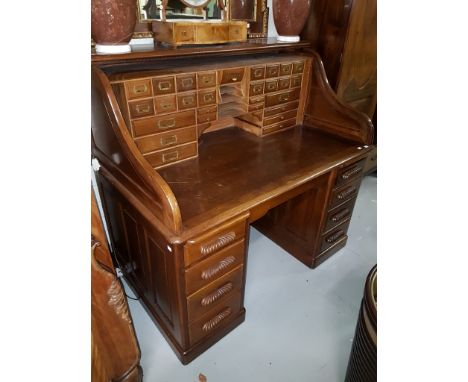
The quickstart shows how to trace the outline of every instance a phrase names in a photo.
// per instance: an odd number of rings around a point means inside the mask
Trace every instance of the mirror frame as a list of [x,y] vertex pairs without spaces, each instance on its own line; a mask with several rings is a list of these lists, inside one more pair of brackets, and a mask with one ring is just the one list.
[[[246,21],[249,23],[250,27],[248,31],[248,38],[266,38],[268,34],[268,23],[269,9],[267,6],[267,0],[256,0],[256,21]],[[152,19],[144,20],[140,19],[140,6],[139,4],[140,0],[135,0],[137,3],[137,21],[132,38],[136,39],[147,38],[153,38],[152,25]],[[231,1],[239,1],[237,0],[218,0],[218,7],[223,2],[226,11],[229,11]],[[229,15],[226,20],[229,21]]]
[[191,0],[178,0],[182,3],[188,7],[193,8],[202,8],[206,6],[211,0],[204,0],[204,2],[202,4],[198,5],[192,5],[188,2]]

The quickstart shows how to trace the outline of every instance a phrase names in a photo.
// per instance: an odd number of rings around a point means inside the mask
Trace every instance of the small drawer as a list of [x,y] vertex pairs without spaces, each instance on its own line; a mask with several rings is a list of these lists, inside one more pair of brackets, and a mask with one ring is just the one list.
[[349,226],[350,220],[347,220],[342,224],[338,226],[328,233],[322,235],[320,250],[320,251],[324,251],[338,242],[346,237],[346,234]]
[[216,104],[216,92],[213,88],[213,90],[209,90],[199,91],[198,94],[198,103],[200,107],[208,105]]
[[177,91],[180,92],[188,91],[196,89],[196,78],[195,74],[189,74],[187,75],[177,75],[176,77]]
[[292,64],[281,64],[280,67],[280,76],[283,76],[290,75],[292,70]]
[[212,309],[224,303],[228,299],[233,296],[236,292],[241,293],[243,288],[243,267],[241,264],[240,266],[203,288],[193,294],[187,298],[188,321],[192,322],[198,319]]
[[241,305],[242,297],[241,293],[235,292],[232,297],[208,312],[202,317],[189,326],[189,333],[190,343],[192,346],[205,337],[217,331],[225,326],[235,319],[242,307]]
[[176,97],[175,94],[173,95],[157,97],[156,97],[154,102],[155,104],[156,113],[158,114],[162,114],[176,111],[177,109]]
[[330,209],[342,204],[347,201],[355,197],[358,193],[361,182],[361,179],[358,179],[350,183],[342,186],[334,190],[332,193],[329,207]]
[[249,104],[254,104],[264,102],[264,98],[265,99],[263,95],[259,96],[251,97],[249,99]]
[[197,122],[198,124],[213,121],[217,119],[217,115],[215,111],[214,113],[202,114],[197,116]]
[[216,86],[216,72],[205,72],[203,73],[197,73],[197,78],[198,88],[201,89],[205,88],[214,87]]
[[299,61],[301,62],[294,62],[292,65],[292,74],[296,74],[303,73],[304,69],[304,61]]
[[175,92],[175,82],[173,77],[160,77],[162,78],[157,78],[153,79],[153,91],[155,95],[159,95],[170,94]]
[[279,65],[267,65],[266,68],[266,78],[268,78],[277,77],[279,73]]
[[210,106],[202,108],[197,109],[197,115],[202,115],[206,114],[215,113],[217,112],[217,106],[215,105],[211,106]]
[[351,218],[356,198],[353,199],[340,206],[335,208],[328,213],[325,225],[323,232],[327,232],[336,226]]
[[265,93],[269,93],[274,92],[278,90],[278,81],[277,79],[275,80],[270,80],[265,82]]
[[197,137],[196,128],[194,127],[187,127],[189,128],[184,128],[170,131],[140,138],[135,139],[135,143],[139,149],[143,154],[154,151],[194,141],[196,141]]
[[336,183],[337,186],[350,181],[354,179],[362,177],[364,170],[366,162],[366,157],[364,159],[340,169],[337,174]]
[[148,78],[147,80],[139,80],[127,82],[125,84],[127,94],[127,98],[130,100],[147,97],[151,97],[152,95],[151,82]]
[[237,69],[227,69],[222,71],[221,74],[221,84],[237,83],[241,81],[242,81],[244,74],[245,69],[243,68],[239,68]]
[[216,229],[212,230],[201,236],[193,239],[188,240],[184,247],[184,260],[186,267],[194,262],[211,255],[240,239],[245,238],[246,220],[243,218],[233,220],[229,221]]
[[152,98],[150,99],[143,100],[137,101],[133,101],[128,103],[129,107],[130,115],[133,118],[140,118],[142,117],[154,115],[154,109],[153,100]]
[[235,25],[231,24],[230,26],[229,24],[229,41],[233,42],[234,41],[244,41],[247,37],[246,32],[246,28],[239,25]]
[[274,94],[273,95],[269,94],[265,96],[265,106],[268,107],[277,105],[290,102],[299,98],[300,94],[300,89],[296,88],[296,89],[285,92],[284,93]]
[[195,125],[195,109],[186,111],[159,116],[152,117],[139,120],[136,120],[132,122],[134,134],[137,137],[156,133],[161,132],[172,129]]
[[251,105],[248,106],[248,110],[249,112],[262,110],[264,107],[264,103],[262,102],[260,103],[259,103]]
[[297,109],[299,104],[298,101],[296,101],[284,105],[271,108],[267,109],[265,109],[264,116],[267,117],[278,114],[283,113],[287,111]]
[[252,83],[250,84],[249,95],[250,96],[260,95],[263,94],[264,88],[264,82],[255,82],[257,83]]
[[265,134],[267,134],[282,130],[287,128],[292,127],[296,125],[296,119],[294,118],[274,125],[270,125],[267,127],[263,128],[264,135]]
[[278,82],[278,90],[284,90],[289,88],[290,84],[290,79],[288,78],[280,78]]
[[302,76],[293,76],[291,79],[291,88],[300,87],[302,82]]
[[192,93],[178,94],[177,97],[178,110],[183,110],[197,107],[197,96],[196,91]]
[[250,78],[251,80],[255,80],[264,79],[265,77],[265,67],[261,66],[262,67],[251,67],[250,70]]
[[243,264],[245,255],[245,242],[243,238],[226,247],[189,268],[185,271],[186,289],[187,296],[191,294],[237,267],[238,265]]
[[266,118],[265,118],[264,122],[264,126],[270,125],[287,120],[292,118],[296,118],[297,114],[297,110],[291,110],[289,111]]
[[194,42],[195,40],[195,26],[189,25],[185,25],[175,24],[175,29],[174,34],[175,39],[178,43],[183,42]]
[[156,168],[173,162],[188,158],[193,157],[197,155],[197,144],[198,143],[194,142],[171,148],[154,152],[150,154],[144,155],[145,159],[151,164],[151,166]]

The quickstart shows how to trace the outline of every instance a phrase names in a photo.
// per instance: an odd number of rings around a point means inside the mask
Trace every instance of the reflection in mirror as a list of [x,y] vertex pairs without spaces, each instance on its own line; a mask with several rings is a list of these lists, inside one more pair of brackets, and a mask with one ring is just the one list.
[[235,20],[256,21],[256,8],[257,0],[241,0],[239,1],[230,1],[229,7],[230,9],[230,19]]
[[[169,0],[166,9],[166,19],[198,19],[202,20],[204,17],[203,12],[203,8],[189,7],[179,0]],[[140,20],[145,21],[143,20],[161,19],[162,0],[138,0],[139,8]],[[217,0],[211,0],[206,4],[207,19],[221,19],[221,9],[219,8]],[[185,0],[186,3],[191,4],[203,4],[207,0]]]

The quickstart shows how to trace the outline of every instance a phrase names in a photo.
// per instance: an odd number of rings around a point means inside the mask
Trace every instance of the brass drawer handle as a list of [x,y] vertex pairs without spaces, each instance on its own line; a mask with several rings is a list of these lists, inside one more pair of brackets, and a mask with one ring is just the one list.
[[230,79],[234,82],[238,80],[238,78],[237,77],[233,77]]
[[177,143],[177,136],[175,135],[171,135],[173,136],[163,137],[160,140],[160,144],[163,146],[165,146]]
[[281,94],[279,97],[279,101],[284,102],[282,101],[287,101],[289,99],[289,95],[287,94]]
[[185,88],[191,88],[193,85],[193,78],[185,78],[181,81],[182,83],[182,87]]
[[170,80],[165,82],[159,82],[158,85],[159,90],[163,91],[170,90],[172,88]]
[[222,297],[230,293],[233,289],[233,285],[230,281],[228,283],[220,287],[220,288],[206,296],[201,300],[201,305],[204,307],[208,306],[213,303],[220,299]]
[[358,166],[352,169],[347,171],[341,175],[342,179],[347,180],[347,179],[360,173],[363,169],[362,167]]
[[145,113],[150,111],[150,105],[146,104],[147,105],[136,105],[136,109],[137,113]]
[[340,193],[337,196],[338,199],[341,200],[347,197],[356,192],[356,187],[354,186],[352,186],[344,190]]
[[146,93],[148,89],[147,85],[145,84],[143,85],[134,85],[133,89],[133,93],[135,94],[139,94]]
[[162,109],[166,109],[174,106],[173,105],[172,103],[163,103],[165,104],[160,104],[160,105]]
[[174,127],[176,125],[176,121],[175,118],[170,118],[172,119],[167,119],[158,121],[157,125],[159,129],[166,129]]
[[205,94],[203,97],[204,102],[209,102],[214,100],[214,98],[213,94],[209,93],[211,94]]
[[233,256],[228,256],[219,262],[219,263],[212,267],[202,272],[201,277],[204,280],[208,280],[212,278],[217,275],[217,274],[230,267],[236,260],[237,259]]
[[162,159],[163,163],[164,163],[178,159],[179,154],[178,151],[174,151],[176,152],[166,153],[162,155]]
[[202,82],[205,84],[213,83],[213,77],[211,76],[203,76],[202,78]]
[[195,101],[193,96],[189,96],[191,97],[184,97],[182,100],[183,107],[184,106],[192,105],[194,102]]
[[330,244],[335,242],[336,241],[345,234],[343,230],[340,230],[335,233],[331,235],[326,238],[326,242]]
[[236,233],[233,231],[227,233],[220,236],[215,240],[206,244],[201,245],[200,248],[200,253],[204,256],[208,255],[224,247],[233,242],[236,238]]
[[338,222],[349,215],[350,211],[348,208],[345,209],[332,216],[331,221],[334,222]]
[[203,331],[207,332],[211,330],[220,324],[223,320],[229,316],[232,312],[231,308],[228,307],[228,308],[224,310],[208,321],[202,326]]

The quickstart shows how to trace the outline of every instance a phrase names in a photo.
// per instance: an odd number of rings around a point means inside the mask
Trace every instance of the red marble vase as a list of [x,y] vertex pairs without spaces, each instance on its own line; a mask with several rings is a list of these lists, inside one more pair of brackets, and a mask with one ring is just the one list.
[[136,0],[91,0],[91,35],[96,44],[96,51],[104,53],[120,53],[131,50],[128,44],[133,34],[136,22],[137,12],[136,8],[137,4]]
[[281,41],[295,42],[300,40],[299,34],[304,27],[310,12],[311,0],[273,0],[273,16],[276,29],[278,33],[278,40]]

